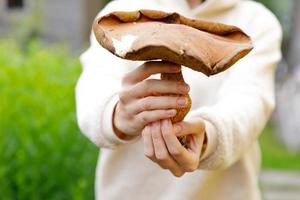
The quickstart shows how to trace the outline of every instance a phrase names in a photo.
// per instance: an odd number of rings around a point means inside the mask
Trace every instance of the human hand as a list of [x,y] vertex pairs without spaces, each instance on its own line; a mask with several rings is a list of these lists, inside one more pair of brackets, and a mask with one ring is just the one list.
[[[204,121],[200,118],[191,120],[180,122],[173,125],[170,119],[161,120],[150,124],[145,127],[142,133],[144,144],[144,154],[150,159],[164,169],[170,170],[174,176],[180,177],[187,172],[191,172],[196,170],[199,164],[205,136],[205,126]],[[176,136],[187,136],[187,149],[181,145]]]
[[176,113],[176,108],[187,107],[187,101],[186,97],[166,96],[161,96],[161,94],[182,94],[180,95],[188,94],[189,90],[189,86],[185,83],[165,80],[147,79],[149,76],[159,73],[177,73],[181,71],[181,67],[178,65],[170,63],[156,61],[154,62],[147,62],[128,73],[123,77],[122,84],[122,89],[119,94],[119,101],[115,108],[114,121],[114,127],[120,132],[124,133],[128,136],[135,136],[140,134],[146,125],[152,122],[173,117]]

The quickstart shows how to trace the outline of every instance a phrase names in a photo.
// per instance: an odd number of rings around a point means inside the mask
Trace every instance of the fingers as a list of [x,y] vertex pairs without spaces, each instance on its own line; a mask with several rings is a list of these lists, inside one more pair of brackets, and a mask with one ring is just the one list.
[[162,136],[161,131],[160,121],[158,121],[151,124],[151,133],[154,150],[154,152],[155,158],[153,158],[156,162],[158,164],[164,169],[168,169],[176,176],[180,176],[182,175],[182,171],[178,165],[172,158],[169,154],[169,153],[166,147]]
[[183,175],[184,173],[183,171],[174,160],[170,157],[163,140],[161,136],[160,123],[159,121],[151,124],[145,127],[142,134],[144,143],[144,154],[150,159],[156,163],[161,167],[164,169],[167,169],[171,171],[173,175],[179,177]]
[[185,83],[181,82],[177,82],[165,80],[148,79],[129,87],[125,87],[119,94],[120,101],[124,103],[130,102],[131,101],[137,99],[143,98],[149,96],[158,96],[162,94],[179,94],[183,95],[188,94],[189,90],[190,90],[189,86]]
[[161,163],[167,159],[169,157],[167,149],[164,142],[161,134],[160,121],[158,121],[153,123],[152,124],[151,129],[151,133],[152,139],[154,146],[154,150],[155,156],[158,161],[162,161]]
[[123,78],[123,79],[122,83],[125,85],[129,85],[137,83],[144,80],[152,75],[160,73],[177,73],[181,71],[181,66],[173,63],[160,61],[149,61],[151,62],[146,62],[142,65],[138,67],[134,70],[126,74]]
[[142,134],[144,145],[144,154],[150,159],[155,162],[154,158],[155,158],[154,152],[153,141],[152,143],[151,129],[151,125],[147,125],[143,130]]
[[166,80],[147,79],[147,80],[141,82],[135,85],[132,89],[132,96],[139,98],[149,96],[154,96],[162,94],[188,94],[190,88],[189,87],[186,83],[182,82],[177,82]]
[[163,96],[155,97],[153,96],[149,96],[151,97],[147,97],[140,99],[136,100],[136,102],[133,102],[128,109],[129,110],[130,110],[135,114],[145,111],[150,110],[156,110],[171,109],[182,108],[186,107],[188,102],[186,97],[181,97]]
[[143,132],[144,142],[145,147],[144,148],[145,155],[152,160],[165,169],[169,169],[175,176],[182,176],[186,172],[190,172],[195,171],[198,167],[204,140],[204,132],[198,133],[193,132],[203,129],[202,121],[197,120],[183,123],[180,124],[178,132],[183,131],[191,131],[187,137],[188,145],[188,149],[184,148],[180,143],[176,137],[172,123],[170,119],[165,119],[158,122],[151,123],[151,126],[147,126]]
[[169,120],[162,120],[162,135],[164,139],[165,143],[170,154],[174,159],[186,172],[190,172],[194,171],[197,167],[199,162],[200,156],[198,158],[198,155],[193,152],[190,152],[181,145],[174,133],[173,127],[171,121]]
[[203,146],[205,135],[203,134],[198,134],[200,135],[193,134],[195,135],[188,135],[187,138],[186,137],[188,144],[189,142],[188,150],[195,155],[200,155],[198,156],[200,159],[201,155],[201,154]]
[[153,122],[158,121],[162,119],[167,119],[172,117],[176,115],[177,111],[174,109],[171,109],[167,110],[159,110],[145,111],[140,113],[135,116],[135,120],[137,120],[137,124],[138,123],[143,127],[144,127],[148,124]]
[[173,63],[162,61],[158,61],[154,62],[147,62],[125,75],[122,80],[122,88],[119,93],[119,98],[118,105],[115,110],[114,121],[118,129],[128,135],[139,135],[147,124],[157,120],[174,117],[176,113],[171,109],[176,108],[178,103],[176,99],[171,100],[171,105],[166,103],[171,99],[164,98],[160,100],[151,98],[144,99],[145,97],[162,96],[161,94],[187,94],[189,90],[189,86],[184,83],[167,81],[165,80],[148,80],[147,78],[154,74],[161,73],[179,73],[181,70],[181,66]]
[[203,144],[205,136],[205,124],[203,119],[199,118],[193,118],[195,119],[191,119],[188,121],[184,121],[177,123],[173,125],[175,135],[178,137],[182,136],[186,136],[186,137],[188,144],[188,150],[196,159],[200,158],[203,146]]

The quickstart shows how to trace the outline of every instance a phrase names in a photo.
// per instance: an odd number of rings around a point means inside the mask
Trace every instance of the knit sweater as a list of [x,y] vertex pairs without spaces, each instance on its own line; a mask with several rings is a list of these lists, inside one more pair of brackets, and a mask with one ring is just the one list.
[[186,0],[115,0],[106,6],[97,17],[102,16],[112,11],[123,10],[153,9],[179,13],[187,17],[196,18],[238,26],[252,38],[254,46],[253,51],[225,72],[210,77],[183,67],[183,74],[191,89],[190,93],[193,103],[191,111],[186,118],[193,117],[200,117],[205,120],[206,128],[207,146],[197,170],[186,174],[178,179],[168,171],[161,168],[146,157],[143,153],[143,143],[140,137],[127,141],[118,138],[113,130],[112,121],[113,110],[118,100],[118,93],[121,88],[121,79],[124,74],[142,64],[142,62],[123,60],[113,55],[101,47],[97,42],[93,33],[91,37],[91,46],[82,54],[81,59],[83,70],[76,87],[77,118],[80,129],[91,141],[101,149],[97,166],[95,187],[96,199],[107,200],[194,200],[198,199],[213,200],[221,199],[238,200],[254,200],[261,198],[258,183],[258,179],[261,159],[259,146],[257,140],[275,106],[274,95],[274,72],[277,64],[281,57],[280,47],[282,34],[280,25],[274,15],[259,3],[246,0],[208,0],[197,7],[191,9]]

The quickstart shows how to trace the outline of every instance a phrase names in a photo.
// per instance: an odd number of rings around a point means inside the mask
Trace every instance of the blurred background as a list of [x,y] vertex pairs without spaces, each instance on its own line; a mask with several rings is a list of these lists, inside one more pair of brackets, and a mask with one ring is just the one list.
[[[78,58],[87,46],[92,22],[99,10],[109,1],[91,0],[0,0],[0,142],[0,199],[59,199],[93,199],[94,193],[94,174],[98,153],[98,149],[94,146],[81,134],[76,124],[74,94],[75,85],[81,71],[81,67]],[[263,157],[261,183],[264,199],[280,199],[284,200],[295,199],[300,199],[300,30],[300,0],[258,0],[275,13],[279,19],[284,29],[284,39],[282,47],[284,56],[277,70],[276,78],[277,102],[277,107],[270,122],[260,137]]]

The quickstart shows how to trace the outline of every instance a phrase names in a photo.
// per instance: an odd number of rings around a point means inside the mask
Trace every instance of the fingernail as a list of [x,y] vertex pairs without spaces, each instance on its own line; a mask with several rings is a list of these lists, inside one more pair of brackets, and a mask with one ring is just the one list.
[[184,97],[180,97],[182,98],[178,98],[177,103],[178,105],[182,107],[186,106],[187,102],[187,99]]
[[187,84],[183,84],[179,85],[179,90],[182,92],[188,92],[190,88],[189,87]]
[[174,116],[176,114],[176,110],[167,110],[168,117],[169,116]]

